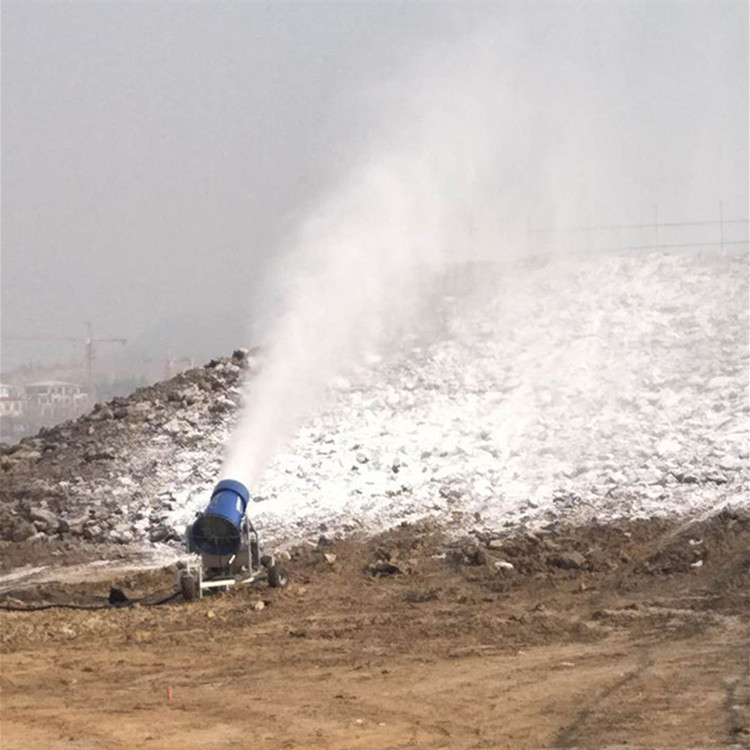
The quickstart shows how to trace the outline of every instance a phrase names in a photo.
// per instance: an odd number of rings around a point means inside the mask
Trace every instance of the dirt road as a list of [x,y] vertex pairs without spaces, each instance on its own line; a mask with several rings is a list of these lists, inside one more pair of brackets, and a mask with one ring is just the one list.
[[[91,748],[385,748],[681,748],[750,747],[750,518],[729,514],[679,533],[660,522],[577,529],[515,538],[491,545],[449,545],[431,530],[405,528],[372,542],[350,542],[298,551],[290,564],[294,581],[284,590],[248,589],[193,603],[88,612],[59,610],[2,613],[2,747],[79,750]],[[134,593],[170,585],[166,573],[143,573],[117,581]],[[45,598],[82,599],[86,589],[78,585],[43,591]],[[387,558],[399,572],[389,576],[372,575],[371,563]]]

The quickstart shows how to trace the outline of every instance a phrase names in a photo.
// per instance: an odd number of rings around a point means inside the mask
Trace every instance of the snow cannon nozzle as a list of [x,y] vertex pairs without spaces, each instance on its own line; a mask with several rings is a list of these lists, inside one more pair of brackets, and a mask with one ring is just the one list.
[[242,544],[242,526],[249,498],[249,491],[240,481],[228,479],[219,482],[213,490],[210,501],[205,511],[194,523],[190,532],[192,544],[202,552],[213,555],[230,555],[236,553]]

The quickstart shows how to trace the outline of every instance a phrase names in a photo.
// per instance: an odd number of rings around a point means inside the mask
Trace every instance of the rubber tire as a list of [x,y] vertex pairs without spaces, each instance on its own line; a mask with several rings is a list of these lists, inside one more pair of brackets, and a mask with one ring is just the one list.
[[268,567],[267,572],[268,583],[270,588],[278,588],[286,586],[288,584],[289,580],[287,572],[279,566],[273,565]]
[[197,582],[195,578],[188,574],[183,574],[180,578],[180,589],[184,599],[187,603],[193,601],[197,598]]

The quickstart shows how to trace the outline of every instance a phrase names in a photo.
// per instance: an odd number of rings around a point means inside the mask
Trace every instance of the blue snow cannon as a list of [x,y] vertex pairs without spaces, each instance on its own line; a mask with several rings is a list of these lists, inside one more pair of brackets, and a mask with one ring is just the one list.
[[194,547],[206,554],[222,556],[235,554],[243,544],[246,508],[249,501],[249,491],[241,482],[230,479],[219,482],[214,488],[207,508],[192,525],[191,540]]
[[188,552],[199,555],[199,562],[186,561],[178,572],[178,584],[184,599],[188,601],[203,597],[204,593],[218,589],[224,589],[265,579],[270,587],[279,587],[287,585],[288,577],[286,571],[275,563],[273,555],[262,555],[257,533],[246,514],[250,496],[247,487],[239,481],[227,479],[219,482],[214,488],[205,511],[199,514],[193,523],[187,526],[185,539]]

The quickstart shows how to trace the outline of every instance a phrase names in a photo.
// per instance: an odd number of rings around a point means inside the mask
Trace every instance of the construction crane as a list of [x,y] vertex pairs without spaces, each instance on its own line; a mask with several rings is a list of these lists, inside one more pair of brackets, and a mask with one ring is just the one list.
[[127,339],[123,338],[94,338],[91,325],[88,321],[86,324],[86,337],[29,337],[11,336],[7,337],[8,340],[23,341],[53,342],[63,342],[84,343],[85,351],[86,383],[87,391],[91,400],[95,401],[94,366],[96,355],[96,344],[103,343],[118,343],[123,345],[127,343]]
[[161,358],[148,358],[143,360],[146,364],[159,363],[164,363],[164,380],[170,380],[179,370],[178,365],[185,365],[189,368],[193,368],[194,362],[191,357],[182,356],[175,356],[170,347],[169,348],[165,357]]

